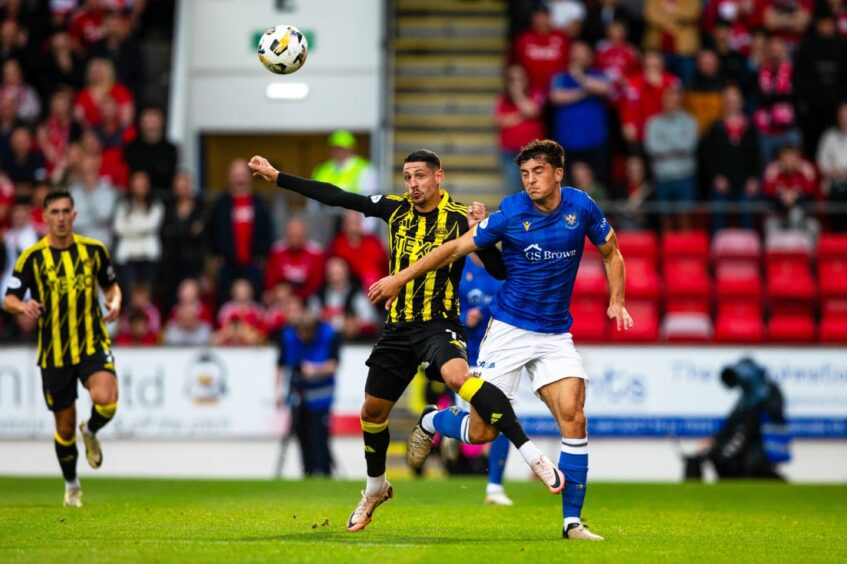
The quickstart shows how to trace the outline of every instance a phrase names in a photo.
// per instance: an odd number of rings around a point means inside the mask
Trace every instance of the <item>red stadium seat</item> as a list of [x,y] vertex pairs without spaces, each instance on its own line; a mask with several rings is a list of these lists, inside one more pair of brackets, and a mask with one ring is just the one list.
[[774,259],[792,259],[809,261],[813,254],[813,246],[812,235],[802,230],[784,230],[771,233],[766,237],[765,244],[766,256],[769,263]]
[[666,259],[664,270],[665,294],[667,311],[672,312],[692,311],[707,312],[711,311],[712,287],[711,278],[707,269],[707,263],[701,258],[679,258],[675,259]]
[[762,282],[759,268],[756,264],[732,261],[718,264],[716,269],[715,292],[718,303],[726,299],[737,298],[744,298],[761,300],[762,294]]
[[819,332],[820,342],[825,343],[847,343],[847,298],[824,298],[822,301],[822,317]]
[[704,231],[691,231],[693,232],[675,233],[669,233],[665,234],[662,240],[662,253],[665,260],[672,258],[684,258],[699,259],[706,261],[709,255],[709,241],[708,234]]
[[652,260],[655,265],[659,250],[656,234],[652,231],[618,231],[616,234],[621,251],[627,263],[632,259],[636,258]]
[[810,273],[806,259],[790,258],[770,259],[767,268],[767,287],[768,303],[772,314],[808,313],[813,310],[817,293],[815,283]]
[[764,335],[764,328],[762,318],[761,305],[747,300],[731,300],[718,304],[718,313],[715,325],[715,341],[722,343],[758,343],[763,341]]
[[713,326],[709,315],[704,313],[668,313],[663,320],[661,330],[661,335],[663,340],[670,343],[701,343],[711,341],[713,334]]
[[717,266],[728,262],[753,263],[758,264],[761,258],[761,244],[758,236],[755,231],[743,229],[724,229],[717,232],[713,238],[711,251],[712,259]]
[[608,298],[583,298],[575,297],[570,303],[570,311],[574,321],[571,331],[575,340],[581,343],[602,343],[607,341],[609,327],[606,313]]
[[803,315],[792,314],[790,315],[773,315],[768,323],[767,330],[767,341],[773,343],[810,343],[815,341],[816,333],[815,321],[811,314]]
[[819,342],[827,344],[847,344],[847,314],[828,313],[824,312],[820,325]]
[[660,281],[657,273],[654,259],[640,258],[633,258],[631,259],[626,259],[626,294],[627,298],[640,298],[657,300],[660,294]]
[[825,258],[842,258],[847,257],[847,234],[822,233],[818,243],[818,259],[821,260]]
[[637,342],[641,343],[648,342],[656,342],[658,339],[659,325],[658,316],[658,309],[655,303],[648,300],[627,301],[627,309],[634,321],[634,326],[628,330],[621,329],[619,332],[614,321],[609,322],[610,340],[614,342]]
[[580,265],[574,285],[574,295],[581,297],[602,297],[608,299],[608,286],[606,278],[605,270],[602,263],[590,262],[584,262]]

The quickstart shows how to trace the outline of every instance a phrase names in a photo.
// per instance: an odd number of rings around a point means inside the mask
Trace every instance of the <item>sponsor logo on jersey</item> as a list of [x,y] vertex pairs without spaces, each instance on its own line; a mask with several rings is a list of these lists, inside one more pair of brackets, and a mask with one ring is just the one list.
[[480,229],[484,229],[487,228],[489,218],[484,218],[481,223],[480,221],[479,227]]
[[22,282],[21,281],[17,276],[16,274],[9,279],[8,285],[8,289],[12,289],[13,290],[18,289],[22,286]]
[[524,221],[523,224],[525,231],[528,231],[531,226],[531,222],[529,221]]
[[381,200],[383,196],[381,195],[374,195],[370,196],[370,198],[373,203],[377,203]]
[[542,248],[537,244],[531,244],[524,249],[525,256],[529,261],[534,262],[545,260],[557,260],[575,257],[577,253],[576,249],[565,251],[549,251]]

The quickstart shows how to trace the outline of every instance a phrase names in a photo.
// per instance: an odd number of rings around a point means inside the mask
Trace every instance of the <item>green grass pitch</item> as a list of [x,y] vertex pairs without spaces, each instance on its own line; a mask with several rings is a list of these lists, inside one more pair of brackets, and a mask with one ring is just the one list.
[[482,505],[483,479],[394,480],[395,498],[379,508],[371,525],[361,533],[347,533],[343,525],[359,498],[360,481],[208,481],[92,479],[83,480],[85,508],[61,508],[62,484],[61,479],[1,478],[0,483],[0,562],[359,562],[381,564],[397,562],[466,563],[598,561],[611,562],[642,561],[751,561],[770,562],[847,561],[847,486],[796,486],[745,482],[710,485],[590,484],[584,517],[592,529],[608,538],[602,543],[571,542],[560,539],[560,498],[551,495],[537,482],[507,483],[516,506],[507,509]]

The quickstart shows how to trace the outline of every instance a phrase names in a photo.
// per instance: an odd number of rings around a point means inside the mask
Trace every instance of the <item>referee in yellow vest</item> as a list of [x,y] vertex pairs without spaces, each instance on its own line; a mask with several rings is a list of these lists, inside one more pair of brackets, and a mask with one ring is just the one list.
[[[379,188],[377,174],[375,169],[369,160],[360,156],[356,152],[356,139],[350,131],[344,130],[337,130],[328,137],[328,145],[330,149],[330,158],[314,169],[312,176],[313,180],[332,184],[348,192],[364,195],[375,194]],[[307,205],[310,213],[320,213],[324,218],[328,215],[338,218],[340,209],[322,205],[310,200]],[[325,245],[337,230],[337,220],[329,224],[324,221],[310,222],[312,226],[321,225],[324,237],[316,237]],[[373,232],[378,228],[378,222],[373,218],[367,218],[364,226],[366,231]]]

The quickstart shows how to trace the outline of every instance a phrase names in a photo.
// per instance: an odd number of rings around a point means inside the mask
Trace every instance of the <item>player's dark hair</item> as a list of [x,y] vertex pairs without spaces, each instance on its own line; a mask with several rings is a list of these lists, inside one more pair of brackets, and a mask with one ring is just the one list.
[[404,159],[404,163],[419,162],[423,162],[427,163],[428,167],[433,170],[437,170],[441,168],[441,161],[438,155],[432,151],[424,149],[420,149],[411,153]]
[[47,209],[52,202],[57,200],[64,199],[69,199],[71,203],[71,207],[74,208],[74,201],[72,195],[66,190],[53,190],[46,195],[43,202],[43,209]]
[[515,164],[520,167],[525,162],[534,159],[543,162],[547,162],[554,168],[564,168],[565,157],[563,148],[560,144],[553,140],[548,139],[540,140],[536,139],[525,145],[514,159]]

